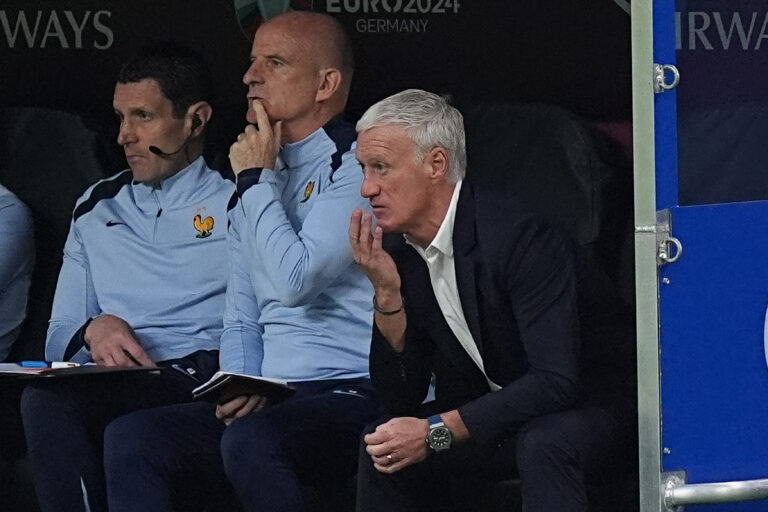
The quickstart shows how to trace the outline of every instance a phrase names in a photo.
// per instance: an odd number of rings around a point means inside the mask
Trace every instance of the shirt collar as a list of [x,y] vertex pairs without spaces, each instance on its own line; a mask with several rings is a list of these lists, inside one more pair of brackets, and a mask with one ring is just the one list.
[[452,238],[459,195],[463,180],[459,180],[455,185],[454,189],[448,209],[435,237],[427,248],[423,249],[406,235],[404,235],[407,243],[412,246],[424,257],[437,251],[449,257],[453,257],[453,243]]
[[186,204],[202,185],[208,169],[204,159],[201,155],[189,165],[170,177],[165,179],[157,186],[134,181],[131,185],[137,205],[144,211],[149,212],[155,211],[159,207],[166,208]]
[[288,169],[297,167],[309,161],[314,161],[319,154],[327,153],[327,149],[323,149],[324,145],[323,141],[332,144],[322,127],[308,136],[301,140],[293,143],[286,144],[281,148],[275,170],[282,170],[286,166]]

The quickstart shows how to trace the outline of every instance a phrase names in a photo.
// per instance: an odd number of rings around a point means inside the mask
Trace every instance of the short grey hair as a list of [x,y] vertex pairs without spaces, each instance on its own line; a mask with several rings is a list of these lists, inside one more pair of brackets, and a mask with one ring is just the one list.
[[403,127],[415,145],[417,164],[422,161],[426,153],[436,147],[443,147],[448,154],[449,166],[446,180],[454,184],[465,176],[466,162],[465,134],[462,114],[455,108],[450,105],[447,98],[420,89],[408,89],[379,101],[368,109],[357,123],[356,128],[358,133],[386,125],[398,125]]

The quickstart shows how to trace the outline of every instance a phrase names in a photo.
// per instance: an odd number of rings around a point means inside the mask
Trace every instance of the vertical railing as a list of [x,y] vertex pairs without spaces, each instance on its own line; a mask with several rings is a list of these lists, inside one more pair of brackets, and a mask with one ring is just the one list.
[[661,434],[659,368],[659,343],[658,286],[656,260],[656,203],[655,170],[653,60],[653,9],[652,0],[633,0],[631,4],[633,124],[634,185],[635,201],[635,252],[638,360],[638,411],[640,512],[661,512],[664,507],[661,489]]

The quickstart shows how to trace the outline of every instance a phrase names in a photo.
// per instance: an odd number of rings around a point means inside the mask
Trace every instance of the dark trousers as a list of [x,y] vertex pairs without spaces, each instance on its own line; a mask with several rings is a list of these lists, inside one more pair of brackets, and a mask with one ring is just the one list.
[[[35,490],[42,512],[64,511],[71,512],[83,511],[98,512],[107,510],[106,490],[103,466],[103,441],[105,428],[113,420],[133,411],[191,401],[191,390],[200,383],[184,373],[169,368],[158,374],[129,373],[123,374],[109,374],[38,380],[28,385],[22,394],[21,411]],[[199,378],[206,378],[217,363],[217,351],[197,353],[196,361],[181,360],[185,368],[194,367]]]
[[23,387],[21,381],[12,377],[2,377],[0,381],[0,510],[34,510],[31,485],[23,468],[23,458],[26,453],[26,447],[19,409],[19,403]]
[[[613,415],[599,407],[586,407],[539,417],[523,425],[516,437],[500,443],[480,444],[471,440],[442,452],[431,454],[426,460],[391,475],[380,473],[374,468],[369,455],[365,451],[365,442],[361,443],[358,479],[357,512],[465,511],[481,509],[478,505],[498,481],[519,477],[524,512],[582,512],[591,510],[587,494],[587,474],[600,469],[607,470],[616,462],[613,457],[620,457],[620,429]],[[371,432],[384,420],[371,425],[365,430]]]
[[14,378],[3,378],[0,382],[0,459],[11,462],[16,460],[24,455],[26,450],[25,445],[23,431],[19,409],[19,403],[23,387],[21,381]]
[[204,496],[222,492],[230,482],[245,511],[273,512],[305,510],[302,485],[313,484],[331,485],[355,474],[359,437],[363,427],[380,414],[378,402],[367,379],[296,382],[297,393],[292,398],[236,420],[228,427],[215,417],[213,405],[194,403],[138,412],[123,417],[108,426],[105,442],[105,466],[111,512],[136,511],[156,512],[177,509],[192,510],[191,506],[180,507],[180,501],[199,503]]

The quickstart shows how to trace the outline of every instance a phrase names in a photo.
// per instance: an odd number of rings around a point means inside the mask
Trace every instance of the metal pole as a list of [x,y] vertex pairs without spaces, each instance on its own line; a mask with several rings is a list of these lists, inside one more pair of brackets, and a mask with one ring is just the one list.
[[635,193],[635,252],[638,359],[638,411],[640,512],[661,512],[664,508],[661,479],[660,388],[659,378],[658,287],[656,260],[656,209],[654,121],[653,52],[653,9],[652,0],[633,0],[631,6],[632,64],[633,124],[634,185]]
[[757,479],[759,480],[738,481],[711,483],[674,485],[668,486],[665,491],[665,505],[670,508],[686,505],[713,504],[761,500],[768,498],[768,479]]

